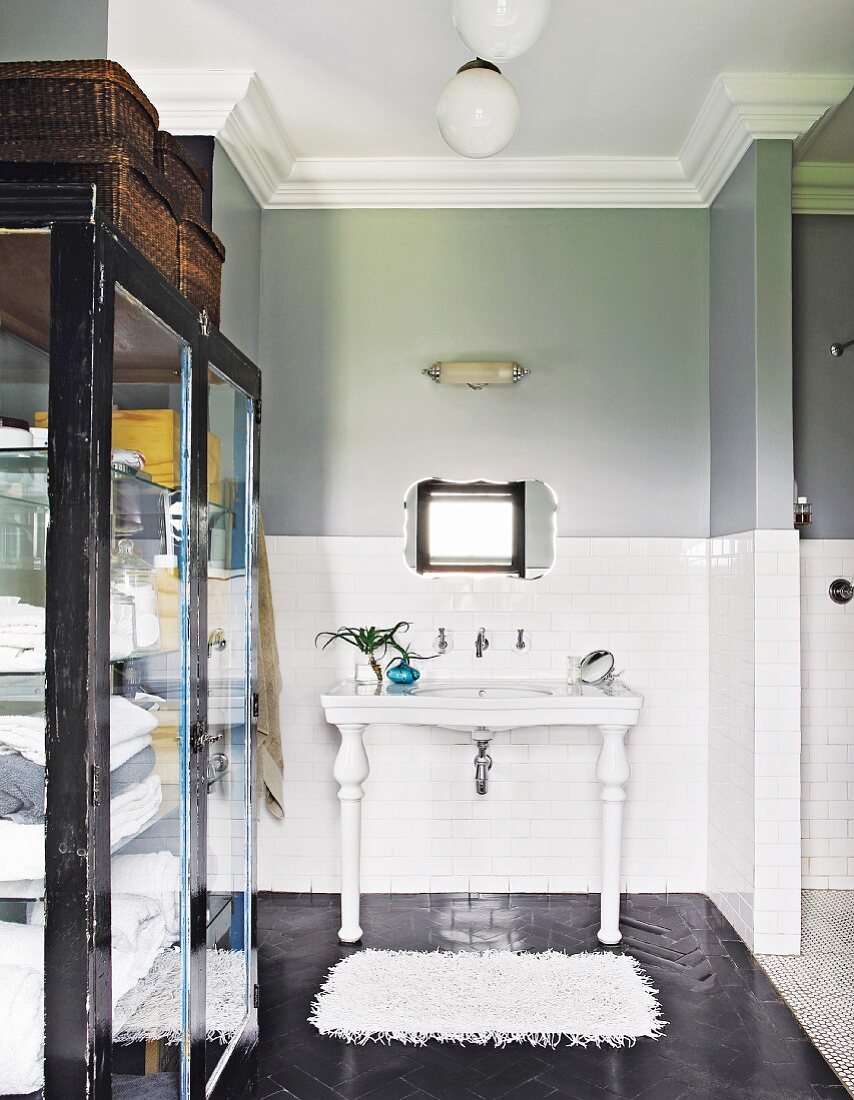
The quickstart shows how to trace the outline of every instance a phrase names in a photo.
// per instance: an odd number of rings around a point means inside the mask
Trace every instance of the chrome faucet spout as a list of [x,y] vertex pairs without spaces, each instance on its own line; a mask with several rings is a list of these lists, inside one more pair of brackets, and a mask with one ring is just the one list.
[[481,627],[478,632],[475,644],[475,654],[476,658],[482,658],[484,652],[489,646],[489,642],[486,636],[486,632],[484,627]]

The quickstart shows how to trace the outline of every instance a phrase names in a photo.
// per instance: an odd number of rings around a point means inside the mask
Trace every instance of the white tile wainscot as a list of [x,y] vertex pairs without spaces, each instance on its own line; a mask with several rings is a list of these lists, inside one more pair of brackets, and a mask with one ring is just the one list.
[[755,535],[755,663],[756,705],[755,834],[754,951],[769,954],[799,954],[801,913],[800,777],[801,755],[800,549],[798,531],[757,530]]
[[800,649],[799,540],[798,532],[758,530],[712,539],[710,551],[709,894],[746,942],[759,953],[798,953],[800,948]]
[[[324,720],[318,696],[353,671],[354,649],[338,643],[322,653],[313,646],[316,633],[345,624],[383,624],[409,618],[417,651],[429,653],[440,625],[451,633],[454,651],[422,666],[424,677],[562,677],[567,653],[612,648],[628,682],[645,696],[645,711],[627,740],[631,770],[624,828],[622,889],[641,892],[706,890],[708,651],[707,539],[559,538],[556,570],[537,582],[492,578],[424,578],[411,575],[403,563],[401,538],[272,537],[268,541],[282,667],[286,818],[281,823],[262,813],[257,881],[261,890],[338,892],[340,883],[337,786],[331,776],[339,735]],[[599,788],[594,775],[600,740],[594,728],[542,727],[495,735],[489,795],[481,798],[473,792],[471,735],[433,728],[415,737],[411,728],[373,725],[366,734],[372,763],[364,800],[362,885],[365,892],[469,891],[598,892],[601,836]],[[483,659],[474,658],[475,633],[484,625],[492,643]],[[529,653],[518,655],[512,650],[517,628],[524,628],[532,641]]]
[[854,889],[854,680],[854,605],[836,605],[828,597],[828,584],[837,577],[854,575],[854,540],[803,540],[801,544],[801,636],[803,669],[802,732],[803,741],[801,814],[803,886],[816,889]]
[[709,780],[709,852],[708,881],[710,897],[746,942],[752,942],[754,895],[755,796],[754,787],[755,753],[755,631],[754,627],[755,567],[753,531],[711,540],[709,561],[710,641]]

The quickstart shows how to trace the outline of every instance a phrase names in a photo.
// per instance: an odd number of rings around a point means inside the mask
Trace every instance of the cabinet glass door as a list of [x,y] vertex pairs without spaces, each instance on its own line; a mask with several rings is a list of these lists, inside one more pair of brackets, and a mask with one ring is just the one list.
[[47,529],[47,451],[44,438],[35,438],[31,430],[37,411],[47,407],[49,376],[51,247],[50,231],[0,231],[0,611],[0,990],[0,1096],[28,1095],[40,1089],[43,1083],[45,882],[45,544]]
[[250,547],[252,402],[212,365],[208,371],[208,507],[207,660],[208,702],[206,758],[201,763],[206,770],[207,806],[205,842],[208,904],[206,985],[207,1027],[206,1064],[211,1088],[247,1019],[250,1002],[250,928],[251,906],[249,733],[250,729],[251,591]]
[[190,356],[188,345],[119,286],[115,298],[112,435],[112,493],[110,547],[110,657],[112,673],[110,708],[110,783],[113,1036],[113,1096],[179,1096],[185,1071],[184,1052],[188,1008],[187,879],[187,733],[195,710],[188,683],[188,602],[189,444],[188,403]]

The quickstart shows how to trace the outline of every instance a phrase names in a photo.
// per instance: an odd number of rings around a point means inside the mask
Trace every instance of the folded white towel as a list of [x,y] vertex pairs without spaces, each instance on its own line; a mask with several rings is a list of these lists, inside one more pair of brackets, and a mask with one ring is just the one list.
[[43,975],[35,968],[0,964],[0,1094],[28,1094],[38,1091],[43,1083],[44,989]]
[[115,745],[111,745],[110,758],[110,770],[115,771],[125,763],[151,745],[151,737],[148,733]]
[[36,648],[23,649],[0,642],[0,672],[15,672],[20,673],[43,672],[45,667],[45,651],[43,642]]
[[[112,922],[112,980],[114,1004],[147,973],[163,945],[165,930],[160,904],[156,899],[112,892],[111,900]],[[9,922],[0,922],[0,956],[4,965],[30,967],[44,974],[44,926],[38,923],[21,924]]]
[[[44,879],[45,870],[45,829],[43,823],[26,824],[0,819],[0,883],[6,884],[12,881]],[[155,817],[162,800],[162,791],[160,777],[154,773],[111,801],[111,841],[114,848],[122,839],[132,836]],[[5,896],[15,896],[4,885],[1,892]],[[38,892],[21,896],[40,896]]]
[[[45,892],[45,884],[43,878],[19,880],[7,880],[0,873],[0,889],[4,898],[9,899],[43,899]],[[0,859],[0,871],[2,871],[2,859]]]
[[45,721],[43,717],[36,716],[2,715],[0,719],[0,754],[17,752],[34,762],[43,765],[45,764]]
[[136,895],[126,895],[113,892],[111,899],[112,916],[112,991],[114,1008],[120,998],[147,974],[163,945],[165,927],[159,903],[155,899]]
[[115,464],[120,464],[135,470],[143,469],[145,465],[145,457],[140,452],[133,450],[121,448],[113,448],[111,455],[111,462]]
[[36,650],[45,651],[44,631],[34,631],[11,625],[9,626],[0,626],[0,645],[23,650]]
[[135,785],[111,801],[110,807],[111,823],[111,841],[113,848],[123,840],[135,834],[155,817],[162,800],[161,779],[154,773],[140,783]]
[[36,924],[23,924],[11,922],[0,922],[0,958],[4,965],[29,967],[44,973],[44,928]]
[[[43,879],[45,871],[45,831],[43,823],[33,824],[24,824],[0,819],[0,881]],[[2,891],[3,896],[10,896],[4,887]]]
[[157,900],[165,925],[165,944],[175,943],[180,935],[180,860],[170,852],[165,850],[154,853],[127,854],[115,856],[111,863],[111,887],[114,893],[142,895]]
[[[121,696],[112,696],[110,702],[111,744],[110,769],[114,770],[151,744],[151,731],[159,725],[155,716],[149,711],[144,710]],[[37,716],[1,715],[0,720],[0,754],[16,752],[41,765],[45,765],[45,719]]]
[[31,639],[45,634],[45,607],[21,603],[0,605],[0,640],[6,632],[15,633],[24,633]]
[[158,725],[157,719],[152,712],[144,709],[122,696],[113,695],[110,700],[111,746],[114,747],[128,741],[146,734],[150,735]]

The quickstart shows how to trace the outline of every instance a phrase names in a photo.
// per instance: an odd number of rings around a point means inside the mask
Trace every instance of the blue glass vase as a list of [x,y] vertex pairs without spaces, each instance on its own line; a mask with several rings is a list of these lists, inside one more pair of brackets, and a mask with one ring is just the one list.
[[407,663],[401,663],[390,667],[387,671],[387,676],[393,683],[397,684],[410,685],[420,678],[420,671]]

